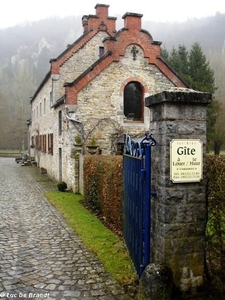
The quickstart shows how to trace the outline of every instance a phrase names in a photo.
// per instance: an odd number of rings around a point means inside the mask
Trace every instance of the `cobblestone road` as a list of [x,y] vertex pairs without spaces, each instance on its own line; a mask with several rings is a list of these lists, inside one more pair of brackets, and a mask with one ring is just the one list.
[[[124,293],[120,286],[107,274],[101,264],[92,253],[88,251],[82,243],[78,236],[74,234],[61,217],[49,203],[43,195],[43,185],[37,182],[32,174],[34,167],[23,167],[19,164],[16,164],[14,158],[0,158],[0,210],[1,214],[0,223],[0,299],[17,299],[46,299],[50,300],[79,299],[93,300],[96,299],[102,300],[129,299]],[[48,183],[48,188],[51,188]]]

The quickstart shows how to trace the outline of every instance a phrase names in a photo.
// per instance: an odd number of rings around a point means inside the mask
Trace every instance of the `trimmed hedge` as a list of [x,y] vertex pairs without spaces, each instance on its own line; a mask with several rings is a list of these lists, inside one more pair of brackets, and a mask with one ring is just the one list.
[[122,156],[108,156],[95,155],[91,156],[84,156],[84,191],[85,203],[87,207],[96,213],[100,215],[107,224],[119,234],[121,234],[122,230],[122,207],[123,191],[122,184],[123,180],[122,175]]

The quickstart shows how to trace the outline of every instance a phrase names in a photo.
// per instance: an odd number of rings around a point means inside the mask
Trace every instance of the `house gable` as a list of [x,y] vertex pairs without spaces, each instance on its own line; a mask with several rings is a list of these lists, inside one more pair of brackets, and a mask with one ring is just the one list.
[[108,16],[108,9],[109,5],[97,4],[95,7],[96,11],[96,15],[84,15],[82,18],[83,31],[83,35],[71,45],[57,58],[50,61],[51,65],[51,74],[60,74],[60,68],[63,64],[89,41],[100,31],[106,31],[109,36],[113,36],[116,31],[116,19],[118,18]]
[[[127,13],[123,16],[124,22],[123,29],[115,31],[115,24],[116,18],[108,16],[108,5],[96,4],[96,15],[84,15],[82,19],[83,29],[83,35],[71,45],[55,59],[51,60],[51,68],[31,100],[32,114],[32,121],[29,125],[30,145],[31,143],[30,155],[35,157],[38,166],[47,169],[50,176],[58,180],[63,180],[73,187],[77,180],[74,175],[74,137],[78,134],[82,135],[83,140],[87,145],[89,138],[93,135],[97,137],[102,154],[117,153],[118,141],[124,132],[137,136],[142,136],[149,128],[151,113],[149,109],[144,106],[144,101],[147,97],[175,86],[180,87],[186,87],[185,82],[165,63],[160,55],[160,48],[161,42],[154,41],[149,32],[141,28],[142,14]],[[132,98],[136,104],[129,107],[129,93],[135,86],[140,94]],[[137,116],[132,112],[138,111]]]
[[119,62],[120,58],[124,56],[127,48],[131,45],[133,45],[130,55],[133,55],[133,59],[135,59],[135,44],[142,49],[144,58],[148,59],[148,63],[157,67],[161,73],[163,73],[176,87],[187,87],[187,84],[165,63],[160,55],[161,51],[160,48],[161,42],[154,41],[148,31],[141,29],[141,22],[142,14],[127,13],[123,16],[124,22],[124,27],[113,36],[106,37],[103,42],[104,46],[105,54],[82,74],[72,82],[68,83],[65,83],[66,95],[66,104],[77,104],[77,93],[87,85],[113,62]]

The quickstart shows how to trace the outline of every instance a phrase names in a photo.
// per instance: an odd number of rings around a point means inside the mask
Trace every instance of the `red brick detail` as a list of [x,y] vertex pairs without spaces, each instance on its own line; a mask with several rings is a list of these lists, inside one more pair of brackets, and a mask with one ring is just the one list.
[[83,39],[82,39],[79,41],[72,47],[65,52],[61,57],[56,60],[53,60],[51,63],[51,73],[54,74],[60,74],[60,67],[76,52],[86,43],[97,33],[93,31],[85,35],[84,35]]
[[108,32],[109,34],[109,35],[113,36],[115,33],[115,19],[109,19],[111,18],[106,19],[89,16],[88,21],[88,30],[94,30],[92,29],[99,31],[103,30]]
[[119,35],[118,35],[116,40],[108,39],[106,39],[104,45],[105,49],[110,50],[113,52],[114,57],[116,57],[123,56],[127,47],[130,45],[135,44],[141,47],[144,53],[144,57],[149,59],[149,63],[155,63],[156,59],[156,57],[160,55],[160,45],[154,44],[150,35],[142,31],[130,30],[122,30]]
[[53,62],[52,60],[51,65],[51,74],[60,74],[60,65],[59,61],[55,61]]
[[124,27],[130,29],[139,30],[140,32],[141,28],[141,19],[143,15],[139,14],[129,13],[127,13],[123,16],[124,20]]
[[149,93],[149,89],[147,85],[143,85],[143,92],[145,93]]
[[72,105],[76,105],[77,103],[77,94],[78,92],[75,86],[71,87],[65,87],[66,100],[66,104]]
[[88,31],[88,17],[87,16],[83,16],[82,19],[83,31],[84,33]]
[[109,35],[114,36],[116,29],[116,18],[110,17],[108,17],[108,9],[109,5],[107,5],[97,4],[95,8],[96,8],[96,15],[88,15],[83,16],[82,20],[82,24],[84,28],[84,31],[87,32],[80,40],[75,43],[73,47],[69,48],[61,57],[56,60],[51,61],[51,73],[54,74],[60,74],[60,67],[76,52],[85,44],[95,35],[100,31],[104,30],[105,32],[106,30]]
[[148,93],[149,91],[147,84],[143,82],[140,78],[134,77],[130,77],[125,80],[126,82],[126,84],[123,83],[122,85],[121,83],[120,92],[123,92],[125,88],[126,85],[130,82],[138,82],[142,85],[143,89],[144,94],[145,93]]
[[65,87],[66,93],[66,103],[69,104],[77,104],[77,93],[89,83],[106,68],[112,63],[112,59],[111,56],[108,56],[96,66],[85,76],[80,79],[75,85],[71,86],[67,86]]
[[124,92],[125,87],[126,85],[125,84],[121,84],[120,88],[120,92]]
[[154,64],[170,81],[174,83],[175,86],[182,87],[187,87],[171,70],[167,65],[163,63],[163,61],[158,58],[161,53],[161,49],[159,44],[155,44],[152,40],[152,37],[148,34],[146,32],[133,30],[122,30],[116,40],[106,39],[104,45],[106,49],[112,51],[112,57],[115,61],[119,61],[119,57],[124,55],[126,49],[130,44],[135,44],[141,47],[144,53],[144,57],[148,59],[149,64]]
[[109,5],[105,5],[97,4],[95,7],[96,11],[96,15],[99,17],[104,18],[108,17],[108,9]]
[[[127,14],[125,20],[131,28],[122,30],[116,35],[116,39],[111,38],[105,39],[104,44],[105,51],[111,51],[112,54],[99,62],[93,69],[72,86],[67,86],[66,89],[67,101],[66,99],[67,104],[77,104],[77,93],[89,83],[97,76],[107,67],[113,62],[118,62],[121,56],[124,56],[126,49],[129,45],[135,44],[142,48],[144,55],[144,57],[148,59],[149,64],[154,64],[175,86],[182,87],[187,87],[172,71],[163,61],[159,59],[160,54],[161,50],[160,48],[160,44],[154,43],[150,34],[144,31],[140,31],[140,25],[141,15],[133,14]],[[89,16],[88,19],[89,26],[96,27],[100,20],[106,22],[105,16],[101,18],[94,16]],[[127,78],[127,82],[135,79],[135,81],[142,80],[135,78]],[[144,92],[148,92],[147,84],[144,84]],[[88,34],[88,39],[92,34],[94,35],[96,31],[92,31],[92,33]],[[100,12],[100,15],[103,16],[105,12]],[[133,20],[133,25],[130,24],[132,20]]]

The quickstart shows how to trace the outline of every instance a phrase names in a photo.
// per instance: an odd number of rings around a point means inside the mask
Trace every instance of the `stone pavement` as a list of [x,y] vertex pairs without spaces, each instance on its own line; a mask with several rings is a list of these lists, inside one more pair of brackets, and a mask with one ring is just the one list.
[[[54,208],[49,204],[43,193],[45,189],[41,183],[36,180],[32,173],[35,167],[29,167],[16,164],[14,158],[4,158],[0,157],[0,210],[1,214],[0,223],[0,300],[36,299],[61,300],[67,299],[106,300],[125,300],[130,299],[119,285],[106,272],[101,264],[96,258],[83,244],[79,237],[74,234]],[[56,185],[52,186],[47,183],[46,188],[56,188]]]

